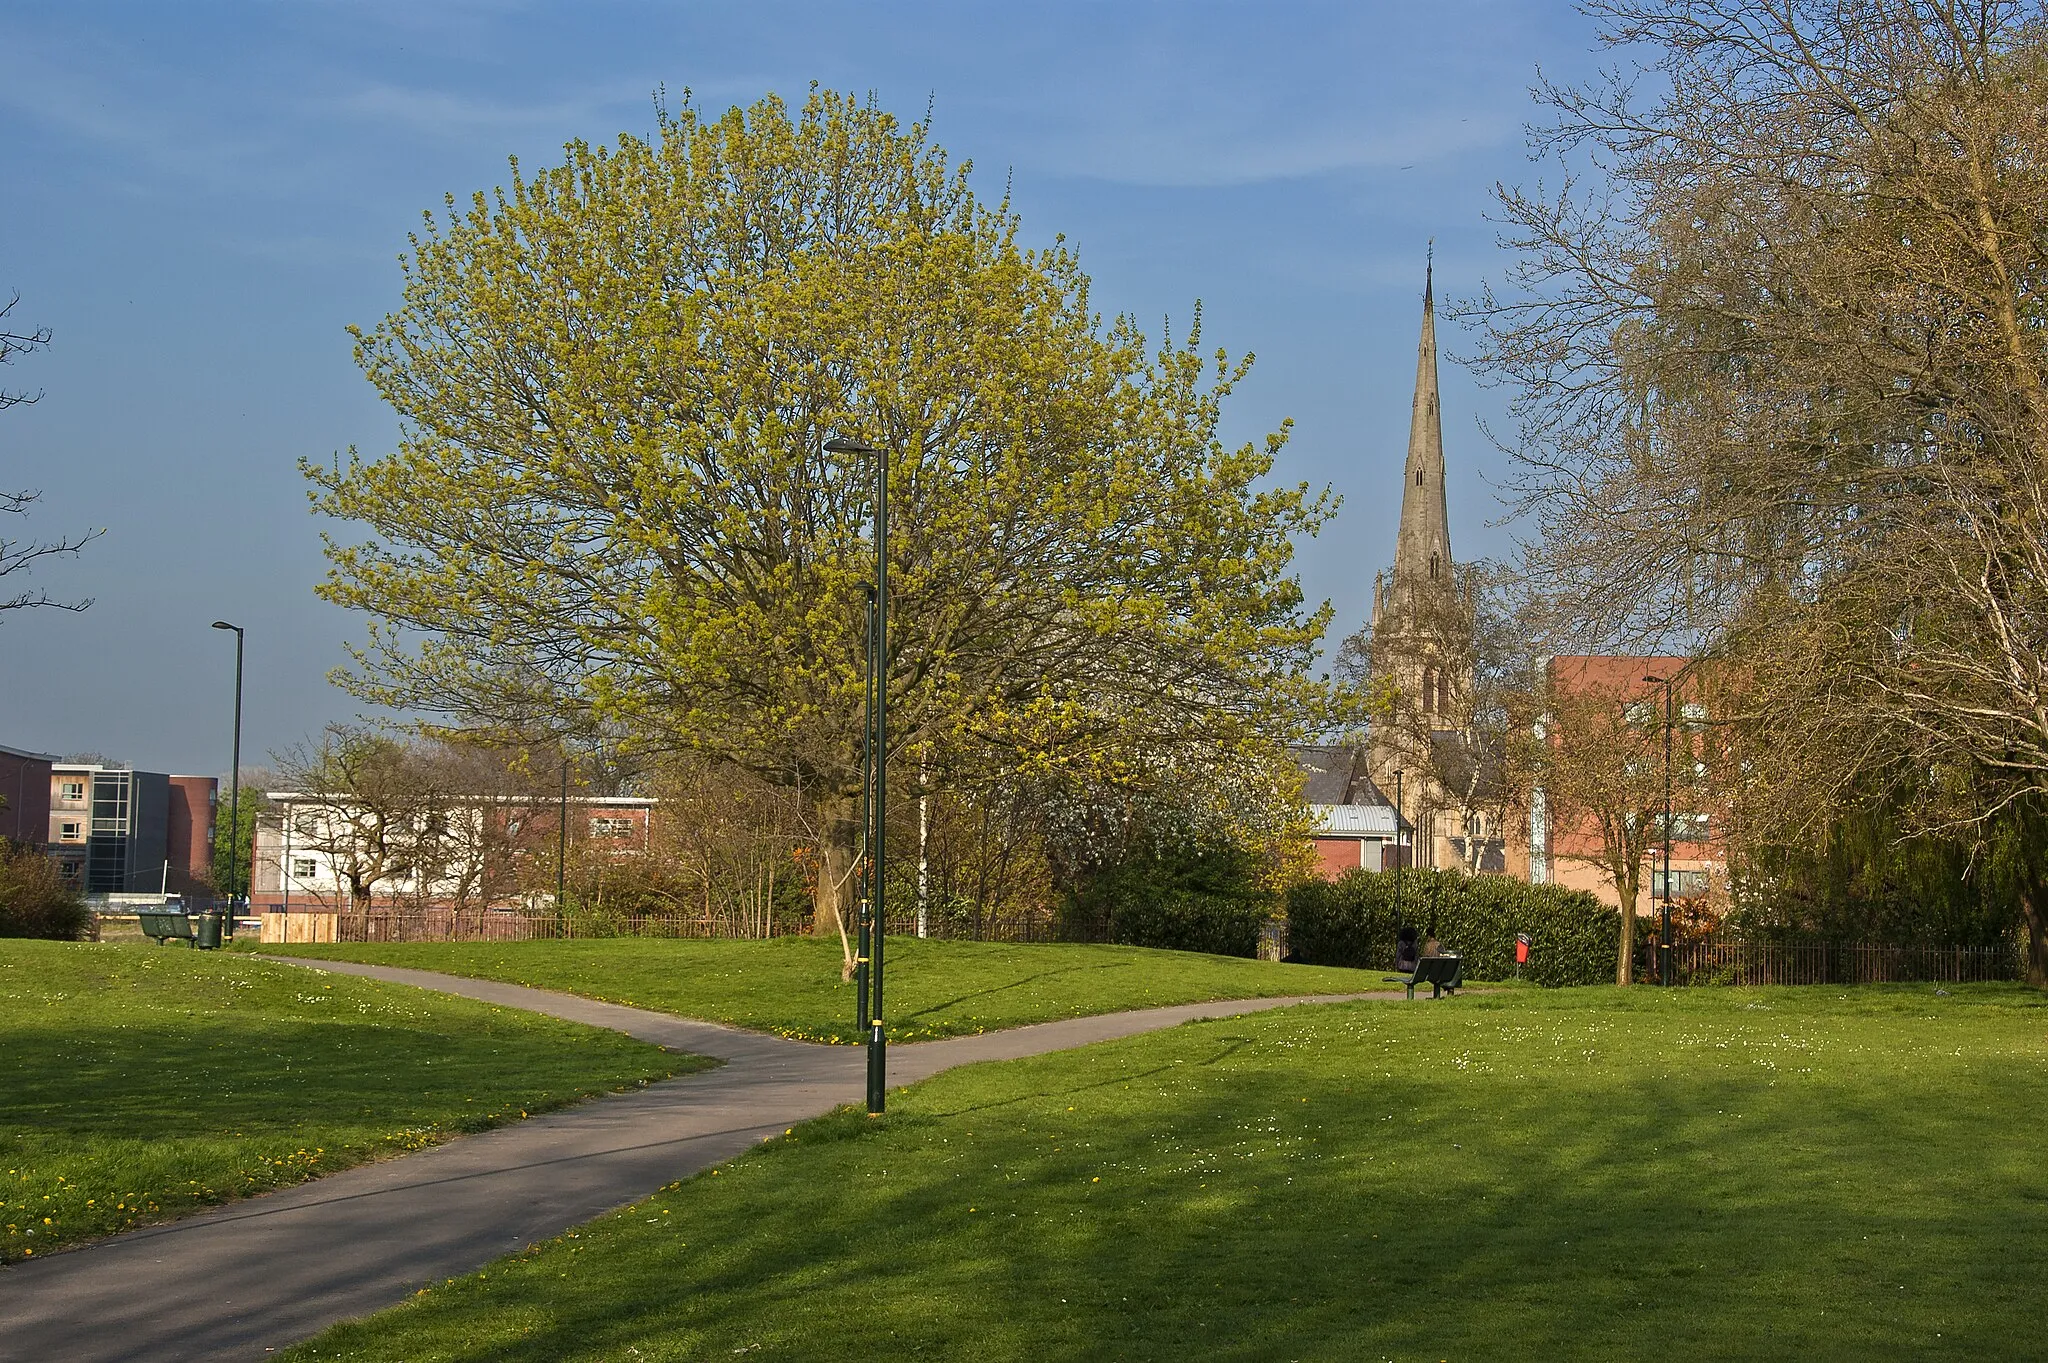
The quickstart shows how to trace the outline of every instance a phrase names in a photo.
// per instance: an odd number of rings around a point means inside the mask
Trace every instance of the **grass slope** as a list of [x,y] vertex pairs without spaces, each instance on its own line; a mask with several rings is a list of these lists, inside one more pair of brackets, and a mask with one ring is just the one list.
[[435,994],[272,964],[225,952],[0,940],[0,1262],[12,1261],[224,1201],[689,1068],[701,1063],[610,1033]]
[[1441,1003],[1341,1005],[1201,1023],[1075,1052],[950,1072],[896,1097],[885,1120],[841,1113],[579,1231],[292,1350],[291,1359],[572,1363],[583,1360],[974,1358],[980,1360],[2043,1358],[2039,1286],[2048,1275],[2048,1006],[2018,989],[1905,990],[1508,992]]
[[[788,936],[767,941],[608,939],[504,943],[426,943],[264,948],[270,950],[443,971],[583,995],[807,1040],[858,1044],[852,988],[840,982],[840,949],[836,940]],[[891,1040],[912,1041],[977,1033],[1062,1018],[1209,1000],[1384,989],[1381,972],[1277,964],[1179,952],[1093,945],[947,942],[891,937],[886,946],[885,1005]]]

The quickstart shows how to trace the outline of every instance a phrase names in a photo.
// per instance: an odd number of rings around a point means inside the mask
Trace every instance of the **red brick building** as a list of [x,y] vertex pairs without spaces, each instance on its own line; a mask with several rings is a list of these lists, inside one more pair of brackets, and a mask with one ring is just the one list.
[[205,899],[212,894],[210,870],[218,780],[212,776],[166,775],[97,763],[53,762],[44,785],[44,840],[66,879],[90,895],[178,895]]
[[[1641,727],[1650,739],[1644,760],[1653,766],[1646,775],[1654,785],[1662,775],[1661,733],[1666,720],[1666,688],[1657,679],[1670,679],[1671,765],[1671,880],[1675,899],[1698,898],[1726,886],[1725,812],[1711,778],[1708,747],[1713,733],[1703,685],[1689,658],[1664,656],[1596,655],[1554,657],[1547,662],[1547,680],[1553,696],[1587,698],[1598,704],[1615,706],[1620,717]],[[1529,879],[1590,891],[1608,905],[1619,906],[1619,894],[1595,860],[1601,849],[1600,837],[1591,826],[1561,824],[1551,817],[1543,791],[1536,790],[1529,813]],[[1661,900],[1662,837],[1645,858],[1638,912],[1650,913],[1652,886]]]
[[0,837],[19,844],[41,847],[48,842],[50,818],[51,772],[55,757],[0,745]]
[[186,894],[210,893],[219,793],[218,778],[174,775],[168,778],[166,839],[173,893]]
[[1344,746],[1297,747],[1290,751],[1305,775],[1302,797],[1315,817],[1314,844],[1318,873],[1331,880],[1355,868],[1376,871],[1399,865],[1412,829],[1366,774],[1367,755],[1364,749]]

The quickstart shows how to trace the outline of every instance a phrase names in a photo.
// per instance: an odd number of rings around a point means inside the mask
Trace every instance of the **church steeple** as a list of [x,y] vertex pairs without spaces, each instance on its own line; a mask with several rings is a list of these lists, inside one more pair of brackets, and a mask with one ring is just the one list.
[[1416,379],[1393,575],[1393,595],[1402,599],[1421,591],[1449,591],[1453,579],[1445,484],[1445,460],[1442,437],[1433,302],[1433,246],[1426,273]]
[[1454,751],[1469,717],[1471,662],[1468,627],[1451,556],[1435,330],[1432,255],[1426,270],[1416,375],[1400,517],[1391,581],[1375,595],[1372,662],[1377,678],[1392,685],[1392,712],[1372,726],[1371,772],[1383,790],[1398,771],[1407,773],[1404,814],[1417,828],[1412,865],[1451,864],[1478,845],[1465,806],[1472,792],[1447,789],[1437,764],[1439,751]]

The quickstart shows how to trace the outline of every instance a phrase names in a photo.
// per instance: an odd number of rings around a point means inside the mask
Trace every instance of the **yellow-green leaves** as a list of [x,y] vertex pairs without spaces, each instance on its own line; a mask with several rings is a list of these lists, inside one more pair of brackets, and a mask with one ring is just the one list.
[[922,128],[826,91],[795,112],[773,98],[707,122],[690,106],[662,116],[656,139],[568,145],[563,159],[430,224],[414,238],[402,308],[358,338],[357,361],[406,425],[400,448],[380,459],[309,472],[324,512],[365,525],[370,542],[332,549],[324,595],[380,621],[349,680],[362,695],[499,723],[577,711],[830,795],[852,789],[860,728],[863,592],[873,573],[871,461],[823,451],[828,435],[853,436],[890,452],[892,738],[1000,763],[1088,763],[1155,733],[1284,736],[1316,718],[1323,696],[1302,674],[1323,625],[1287,574],[1294,533],[1312,533],[1333,507],[1327,494],[1259,486],[1285,433],[1233,450],[1216,437],[1222,402],[1249,362],[1201,355],[1199,320],[1184,344],[1151,348],[1126,318],[1105,324],[1089,310],[1087,280],[1064,245],[1026,251],[1007,206],[984,206]]

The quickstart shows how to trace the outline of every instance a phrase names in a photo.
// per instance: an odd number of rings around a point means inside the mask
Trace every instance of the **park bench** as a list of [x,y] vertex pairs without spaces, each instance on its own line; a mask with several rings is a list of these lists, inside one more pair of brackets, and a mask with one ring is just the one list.
[[1437,998],[1446,992],[1455,993],[1462,984],[1462,958],[1454,954],[1421,958],[1411,973],[1385,977],[1389,980],[1405,984],[1408,999],[1413,1000],[1417,984],[1429,984],[1432,989],[1432,998]]
[[138,922],[144,934],[159,945],[170,940],[181,940],[190,947],[196,946],[196,935],[192,918],[187,912],[153,911],[138,911]]

